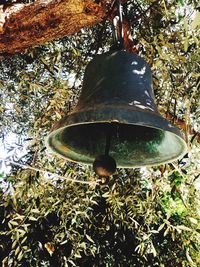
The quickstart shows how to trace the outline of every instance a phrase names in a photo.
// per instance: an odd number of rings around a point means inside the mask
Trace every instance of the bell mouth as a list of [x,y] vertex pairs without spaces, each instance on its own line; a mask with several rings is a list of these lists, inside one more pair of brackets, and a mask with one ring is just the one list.
[[144,126],[144,125],[121,123],[114,121],[110,121],[108,122],[93,122],[73,124],[62,127],[52,132],[47,139],[47,146],[51,148],[52,151],[62,157],[71,161],[83,163],[91,165],[97,156],[104,154],[105,150],[106,134],[111,126],[112,128],[112,135],[109,155],[114,158],[117,164],[117,167],[128,168],[147,166],[152,166],[170,162],[175,160],[185,153],[186,149],[186,145],[182,138],[175,133],[154,127]]

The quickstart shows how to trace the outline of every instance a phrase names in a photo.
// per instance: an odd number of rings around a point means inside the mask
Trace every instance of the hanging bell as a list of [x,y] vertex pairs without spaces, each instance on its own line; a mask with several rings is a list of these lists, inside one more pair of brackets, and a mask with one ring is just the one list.
[[54,127],[52,131],[47,138],[47,146],[56,154],[72,161],[88,164],[92,164],[97,157],[105,153],[105,148],[106,136],[111,128],[112,134],[109,151],[109,155],[116,160],[117,167],[127,168],[157,165],[173,161],[182,156],[186,151],[186,144],[178,128],[177,128],[159,114],[155,102],[152,86],[152,73],[146,62],[136,54],[131,54],[125,51],[121,50],[98,55],[88,64],[85,72],[82,91],[77,105],[71,113],[60,120]]

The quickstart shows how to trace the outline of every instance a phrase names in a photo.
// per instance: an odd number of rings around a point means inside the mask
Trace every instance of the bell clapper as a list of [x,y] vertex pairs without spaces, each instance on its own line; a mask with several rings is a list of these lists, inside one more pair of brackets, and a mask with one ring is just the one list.
[[109,155],[110,146],[111,142],[112,134],[112,123],[109,127],[108,132],[106,136],[106,140],[105,151],[104,155],[101,155],[96,158],[93,164],[93,169],[95,173],[103,179],[103,178],[107,178],[106,181],[108,180],[108,177],[112,175],[116,170],[116,163],[114,159],[110,156]]

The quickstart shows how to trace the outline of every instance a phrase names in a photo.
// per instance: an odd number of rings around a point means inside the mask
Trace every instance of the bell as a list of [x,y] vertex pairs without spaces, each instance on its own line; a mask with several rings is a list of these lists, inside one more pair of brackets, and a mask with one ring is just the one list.
[[131,54],[122,50],[120,51],[112,51],[96,56],[88,65],[85,72],[82,91],[77,105],[71,113],[60,120],[54,127],[52,131],[47,138],[47,146],[56,154],[71,161],[88,164],[92,164],[99,155],[104,155],[107,136],[110,131],[111,137],[109,148],[109,155],[117,162],[117,167],[128,168],[157,165],[173,161],[182,156],[186,151],[186,144],[178,128],[177,128],[159,114],[155,102],[152,86],[152,74],[150,68],[142,58],[135,54]]

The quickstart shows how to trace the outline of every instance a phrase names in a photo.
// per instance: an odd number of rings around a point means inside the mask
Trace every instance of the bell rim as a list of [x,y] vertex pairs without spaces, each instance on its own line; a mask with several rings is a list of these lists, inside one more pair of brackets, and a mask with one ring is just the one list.
[[[126,120],[118,117],[118,119],[114,118],[108,120],[108,107],[105,109],[104,107],[104,112],[100,111],[100,109],[79,111],[68,115],[61,119],[55,126],[47,137],[46,136],[45,144],[48,150],[49,150],[55,155],[71,162],[78,163],[85,165],[92,165],[92,163],[82,162],[84,161],[75,160],[61,154],[51,147],[49,142],[50,138],[58,132],[70,127],[89,124],[107,123],[107,124],[116,122],[120,124],[126,124],[145,127],[148,128],[152,128],[163,131],[166,131],[174,135],[178,138],[181,143],[183,148],[182,152],[172,158],[165,160],[161,162],[146,164],[134,165],[120,166],[120,164],[117,165],[117,168],[139,168],[144,167],[157,166],[172,162],[179,159],[184,156],[187,151],[187,145],[180,130],[174,125],[164,118],[158,113],[148,111],[135,110],[131,112],[135,114],[144,115],[147,120],[147,122],[143,121],[144,122],[131,122]],[[147,123],[148,122],[148,117],[155,118],[162,123],[162,126],[155,125]],[[96,116],[99,112],[105,114],[106,119],[96,119]],[[115,112],[117,109],[117,115],[122,114],[122,109],[118,110],[115,106]],[[112,109],[109,107],[110,114]],[[88,120],[85,119],[88,117]]]
[[[187,146],[185,142],[182,138],[177,135],[178,137],[182,142],[183,145],[184,143],[184,148],[183,152],[179,154],[179,155],[168,160],[163,161],[159,163],[155,163],[140,165],[130,165],[124,166],[126,165],[121,166],[120,164],[117,164],[117,168],[130,169],[140,168],[145,167],[153,167],[162,165],[171,163],[175,161],[176,160],[178,160],[184,156],[187,152]],[[59,153],[52,149],[50,145],[49,146],[48,138],[52,134],[49,134],[46,139],[45,142],[45,146],[46,146],[48,150],[50,150],[52,154],[53,154],[59,158],[61,158],[70,162],[77,163],[75,164],[80,164],[86,166],[92,166],[93,163],[88,163],[81,161],[72,159],[69,157],[63,155]],[[175,135],[177,134],[171,133]],[[146,127],[145,125],[144,127]],[[63,128],[65,128],[64,126]]]

